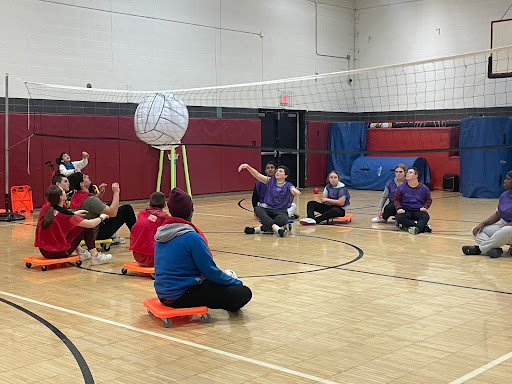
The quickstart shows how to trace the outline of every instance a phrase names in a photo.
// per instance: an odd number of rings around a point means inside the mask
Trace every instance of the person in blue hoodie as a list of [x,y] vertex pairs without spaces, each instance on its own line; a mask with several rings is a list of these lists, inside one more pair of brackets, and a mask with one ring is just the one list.
[[203,234],[191,221],[193,213],[193,203],[191,197],[179,188],[174,188],[170,194],[168,202],[169,213],[173,216],[166,219],[165,223],[159,227],[155,235],[155,255],[154,259],[155,277],[154,286],[158,297],[163,304],[175,308],[184,308],[202,306],[214,309],[224,309],[231,312],[236,312],[252,299],[252,291],[238,279],[232,270],[225,272],[219,269],[214,261],[206,239]]
[[[303,219],[299,222],[303,225],[314,225],[332,218],[345,216],[345,209],[343,208],[350,204],[350,194],[344,183],[339,180],[339,175],[336,170],[331,170],[328,175],[326,188],[324,188],[323,195],[320,202],[316,201],[309,201],[307,205],[307,218]],[[315,212],[319,212],[321,215],[315,216]]]

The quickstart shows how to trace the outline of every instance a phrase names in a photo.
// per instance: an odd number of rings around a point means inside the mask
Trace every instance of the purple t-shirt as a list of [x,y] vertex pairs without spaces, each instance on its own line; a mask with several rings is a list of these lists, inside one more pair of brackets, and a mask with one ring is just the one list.
[[395,194],[395,199],[398,192],[401,196],[401,207],[405,210],[417,210],[423,207],[430,196],[430,192],[429,188],[425,185],[420,183],[417,188],[413,188],[409,186],[407,182],[405,182],[398,187]]
[[500,215],[501,219],[508,223],[512,222],[512,196],[510,195],[510,191],[506,190],[508,191],[503,192],[500,196],[497,209]]
[[345,202],[343,206],[344,207],[350,205],[350,195],[348,190],[343,183],[339,182],[338,181],[338,185],[334,188],[329,182],[324,189],[323,194],[327,194],[327,198],[335,200],[337,200],[343,196],[345,196]]
[[287,209],[290,207],[293,200],[290,190],[293,186],[293,184],[289,182],[285,182],[283,186],[278,186],[276,179],[273,177],[269,179],[267,185],[268,189],[264,199],[264,203],[271,207],[279,209]]

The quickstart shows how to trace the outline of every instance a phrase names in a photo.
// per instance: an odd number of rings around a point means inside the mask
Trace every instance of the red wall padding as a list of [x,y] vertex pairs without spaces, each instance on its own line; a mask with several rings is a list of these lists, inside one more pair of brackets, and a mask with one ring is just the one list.
[[[326,184],[327,166],[327,154],[309,153],[307,154],[306,163],[307,186],[314,186]],[[328,144],[328,134],[330,121],[307,121],[306,149],[311,150],[327,150]]]
[[417,149],[420,151],[413,153],[397,153],[392,155],[401,156],[418,156],[425,157],[429,163],[431,174],[431,181],[430,185],[431,189],[442,189],[442,179],[445,174],[460,174],[460,165],[459,156],[455,156],[455,152],[421,152],[422,149],[458,148],[459,127],[450,127],[424,128],[372,128],[367,131],[367,151],[390,150],[396,151]]
[[[61,152],[68,152],[73,160],[80,160],[82,150],[90,154],[89,164],[84,170],[96,184],[109,183],[105,197],[106,201],[112,198],[110,186],[112,182],[120,182],[122,200],[148,199],[150,194],[155,191],[158,171],[159,151],[138,140],[133,129],[133,116],[35,114],[30,116],[30,129],[27,129],[27,114],[11,113],[9,117],[9,139],[10,185],[30,185],[33,190],[34,207],[41,207],[44,197],[44,192],[51,181],[51,170],[42,164],[47,161],[54,163]],[[251,190],[255,180],[246,172],[239,174],[236,169],[240,163],[247,162],[258,168],[260,161],[260,149],[219,147],[210,144],[228,144],[257,147],[261,145],[260,119],[237,119],[191,118],[182,142],[186,145],[192,194],[202,194]],[[161,190],[167,194],[170,188],[170,169],[167,154],[164,159]],[[177,166],[177,185],[185,190],[182,150],[178,147],[179,158]],[[4,192],[5,162],[3,154],[0,158],[0,188]],[[4,130],[4,114],[0,112],[0,131]],[[0,140],[0,150],[4,153],[4,134]],[[34,136],[27,140],[33,133],[60,137]],[[3,197],[0,201],[0,207],[4,206]]]

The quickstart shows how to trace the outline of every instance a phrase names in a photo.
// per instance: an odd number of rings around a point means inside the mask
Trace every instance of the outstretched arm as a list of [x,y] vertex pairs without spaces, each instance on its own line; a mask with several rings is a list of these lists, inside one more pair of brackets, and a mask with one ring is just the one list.
[[255,169],[249,165],[245,163],[243,164],[241,164],[238,169],[238,172],[240,172],[244,169],[245,169],[256,179],[266,184],[268,183],[268,177],[263,175]]
[[291,194],[294,196],[300,196],[301,194],[300,189],[299,191],[296,187],[292,187],[290,190]]

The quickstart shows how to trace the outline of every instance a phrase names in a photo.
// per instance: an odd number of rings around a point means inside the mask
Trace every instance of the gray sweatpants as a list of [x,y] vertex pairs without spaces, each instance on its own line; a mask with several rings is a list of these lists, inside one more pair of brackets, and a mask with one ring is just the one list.
[[512,244],[512,226],[508,226],[506,222],[501,219],[498,223],[486,226],[474,237],[482,253],[485,254],[492,248],[500,248],[505,245]]

